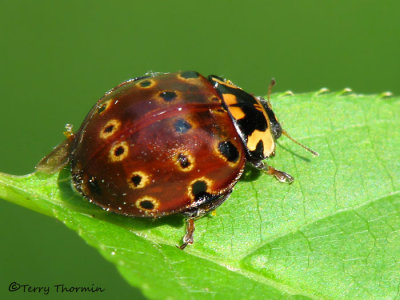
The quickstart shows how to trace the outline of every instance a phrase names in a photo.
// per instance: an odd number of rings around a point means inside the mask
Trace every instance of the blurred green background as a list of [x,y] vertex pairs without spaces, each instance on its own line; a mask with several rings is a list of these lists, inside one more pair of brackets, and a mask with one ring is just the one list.
[[[1,127],[0,171],[15,174],[25,174],[33,171],[35,163],[63,139],[62,132],[67,121],[78,127],[89,109],[102,94],[122,81],[152,71],[168,72],[193,69],[205,74],[215,74],[226,77],[248,91],[260,95],[265,94],[271,77],[278,79],[275,91],[291,90],[295,92],[315,91],[325,86],[334,91],[349,87],[358,93],[379,93],[387,90],[400,94],[400,1],[385,1],[352,0],[324,1],[317,0],[287,1],[166,1],[7,1],[1,0],[0,5],[1,45],[0,49]],[[61,283],[78,286],[95,284],[106,289],[104,294],[82,294],[81,298],[118,296],[122,299],[142,297],[140,291],[131,288],[120,276],[115,268],[76,235],[57,221],[0,200],[0,299],[40,298],[44,296],[21,292],[8,293],[8,285],[13,281],[35,285],[51,285]],[[285,116],[279,116],[284,124]]]

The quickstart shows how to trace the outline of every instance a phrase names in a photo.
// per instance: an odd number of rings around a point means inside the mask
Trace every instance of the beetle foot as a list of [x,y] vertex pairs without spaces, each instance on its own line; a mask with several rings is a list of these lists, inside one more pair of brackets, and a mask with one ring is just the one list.
[[191,218],[187,219],[187,224],[186,233],[184,237],[183,238],[183,243],[181,246],[177,246],[178,248],[182,250],[185,249],[188,244],[193,244],[194,239],[193,238],[194,231],[195,229],[194,222],[194,218]]
[[276,169],[270,166],[268,166],[266,172],[267,174],[272,175],[279,181],[284,183],[288,183],[291,184],[294,180],[294,179],[291,175],[287,173]]
[[273,175],[278,181],[291,184],[294,180],[294,179],[291,175],[287,173],[276,169],[272,167],[265,164],[264,162],[260,161],[255,161],[257,162],[252,162],[253,166],[259,170],[264,172],[270,175]]

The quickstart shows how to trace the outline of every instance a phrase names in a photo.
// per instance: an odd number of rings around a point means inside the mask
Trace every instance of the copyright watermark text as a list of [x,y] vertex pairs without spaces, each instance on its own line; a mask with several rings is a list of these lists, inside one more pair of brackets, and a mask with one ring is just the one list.
[[9,292],[15,292],[32,293],[48,295],[48,294],[53,293],[67,294],[72,293],[101,293],[105,291],[105,289],[94,284],[89,285],[85,286],[69,286],[64,284],[44,285],[33,285],[25,283],[19,283],[14,281],[9,284],[8,288]]

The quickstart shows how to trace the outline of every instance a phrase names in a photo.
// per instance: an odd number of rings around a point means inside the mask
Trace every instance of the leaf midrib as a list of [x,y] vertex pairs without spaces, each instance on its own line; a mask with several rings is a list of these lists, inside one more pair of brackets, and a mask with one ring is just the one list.
[[[262,276],[250,271],[245,271],[240,268],[240,259],[235,263],[232,261],[224,263],[215,259],[211,256],[203,255],[203,252],[192,249],[186,249],[185,253],[194,257],[206,260],[225,269],[229,272],[236,273],[260,284],[268,285],[285,294],[294,295],[302,295],[307,297],[314,298],[312,295],[306,294],[302,291],[299,291],[289,286]],[[149,242],[175,248],[175,246],[171,245],[165,238],[154,235],[146,235],[145,239],[140,233],[121,227],[123,229],[134,235],[145,242]],[[38,193],[31,189],[23,189],[18,186],[5,181],[0,176],[0,183],[8,187],[13,189],[20,194],[37,195]],[[105,252],[104,249],[114,249],[115,247],[96,241],[92,241],[91,245],[97,248],[102,252],[104,257],[114,263],[114,259]],[[52,205],[63,208],[60,204],[62,202],[52,202],[45,194],[41,199]],[[84,240],[88,241],[90,237],[85,235],[78,227],[76,231],[81,237],[85,236]],[[90,215],[80,212],[75,212],[86,218],[93,218]],[[35,176],[34,173],[22,176],[13,176],[17,178],[24,177]],[[51,208],[51,213],[56,217],[57,213]],[[132,253],[134,252],[130,249],[126,248],[123,250]],[[119,226],[112,223],[106,223],[110,226]],[[48,187],[54,184],[46,182]],[[106,222],[100,219],[96,219],[100,222]],[[119,268],[124,268],[117,264],[115,265]],[[1,173],[4,175],[9,176],[3,173]],[[58,217],[57,220],[61,221]]]
[[[213,256],[204,255],[204,252],[196,251],[194,248],[185,250],[187,254],[197,258],[204,259],[229,271],[245,277],[260,284],[268,285],[283,293],[291,295],[301,295],[312,298],[317,297],[311,293],[297,290],[297,289],[291,286],[260,275],[254,272],[243,269],[241,263],[247,258],[252,255],[265,246],[287,236],[302,232],[302,229],[316,223],[328,218],[331,218],[338,214],[349,211],[355,211],[360,208],[371,204],[387,197],[400,194],[400,191],[393,191],[390,193],[362,203],[358,205],[338,210],[325,216],[304,224],[292,230],[288,231],[281,235],[276,235],[260,243],[242,255],[235,261],[230,260],[223,262],[214,258]],[[145,241],[170,247],[174,247],[165,238],[154,235],[147,235],[145,239],[140,233],[121,227],[125,230],[136,235],[140,239]],[[27,194],[32,189],[24,190],[18,186],[6,184],[21,194]],[[53,205],[60,207],[62,207],[59,202],[50,201],[48,197],[40,197],[44,200]],[[103,249],[108,248],[113,250],[114,247],[102,243]],[[81,212],[77,212],[82,216],[89,218],[91,216]],[[122,250],[133,253],[134,252],[129,249],[125,248]],[[1,184],[6,182],[0,178]],[[82,235],[81,231],[77,230],[78,234]],[[104,255],[108,259],[112,261],[113,259]],[[113,226],[119,226],[114,224],[108,223]],[[101,222],[107,222],[102,220],[97,220]],[[28,176],[34,176],[32,173]],[[46,185],[51,186],[51,183]]]
[[[356,206],[338,210],[331,214],[321,218],[316,219],[299,227],[294,230],[288,231],[281,235],[277,235],[270,239],[265,241],[254,247],[246,254],[242,255],[237,261],[229,261],[232,263],[223,263],[211,256],[204,255],[202,251],[196,251],[195,249],[185,250],[188,255],[198,258],[206,260],[225,269],[229,272],[232,272],[245,277],[260,284],[268,285],[285,294],[292,295],[300,295],[311,298],[320,298],[322,295],[313,295],[312,291],[299,290],[289,285],[277,281],[267,277],[264,277],[254,272],[242,269],[240,263],[263,247],[267,244],[272,243],[287,236],[297,233],[301,233],[303,228],[310,226],[325,219],[331,218],[338,214],[350,211],[355,211],[374,202],[377,202],[390,196],[400,194],[400,191],[396,191],[368,201]],[[146,239],[136,232],[132,231],[128,231],[134,234],[139,238],[147,242],[151,242],[157,244],[161,244],[165,246],[172,247],[166,240],[161,237],[152,235],[152,236],[147,235]],[[102,244],[105,248],[114,249],[114,247]],[[125,248],[124,250],[133,253],[133,251]],[[111,257],[108,258],[112,261]]]
[[[247,258],[252,255],[265,246],[287,236],[297,233],[301,233],[304,228],[312,225],[325,219],[333,217],[338,214],[349,211],[355,211],[372,203],[377,202],[387,197],[399,194],[400,191],[395,189],[392,176],[384,165],[383,167],[390,178],[392,183],[392,192],[353,206],[333,211],[332,213],[303,224],[288,231],[286,231],[282,234],[273,236],[269,239],[258,243],[247,252],[239,256],[235,261],[231,260],[225,261],[217,260],[212,256],[204,255],[204,252],[198,251],[194,248],[185,250],[188,255],[206,260],[225,269],[230,272],[238,274],[258,283],[268,285],[284,293],[291,295],[301,295],[313,298],[318,296],[313,295],[315,291],[308,293],[303,291],[299,291],[295,288],[291,286],[260,275],[254,272],[248,271],[242,268],[241,263]],[[362,123],[340,128],[334,128],[324,131],[317,135],[300,137],[299,140],[308,139],[314,139],[320,137],[325,137],[327,132],[340,132],[355,128],[361,128],[368,127],[368,132],[371,124]],[[145,239],[140,233],[122,227],[122,229],[134,234],[139,238],[147,242],[151,242],[161,244],[170,247],[174,247],[165,238],[155,235],[147,235]],[[28,197],[35,199],[38,194],[34,189],[24,189],[17,185],[11,185],[0,177],[0,182],[16,191],[20,194],[30,194],[31,190],[34,197]],[[398,124],[397,120],[374,120],[372,124]],[[63,208],[62,202],[52,201],[46,196],[40,198],[51,204]],[[114,259],[103,251],[103,247],[99,249],[107,259],[112,261]],[[55,182],[47,180],[45,186],[52,186]],[[92,216],[77,211],[80,215],[88,218]],[[32,174],[22,176],[14,176],[19,178],[24,177],[35,176]],[[92,240],[94,247],[100,243]],[[82,236],[82,232],[77,228],[78,234]],[[133,252],[132,250],[124,248],[124,251]],[[106,248],[115,248],[102,244]],[[119,269],[124,267],[116,264]],[[259,200],[257,194],[256,197],[257,203]],[[55,215],[54,208],[51,213]],[[376,158],[381,164],[381,159]],[[367,136],[371,137],[369,131]],[[376,149],[373,149],[375,154],[376,156]],[[113,226],[119,226],[114,224],[110,223]],[[100,222],[105,222],[99,219]]]

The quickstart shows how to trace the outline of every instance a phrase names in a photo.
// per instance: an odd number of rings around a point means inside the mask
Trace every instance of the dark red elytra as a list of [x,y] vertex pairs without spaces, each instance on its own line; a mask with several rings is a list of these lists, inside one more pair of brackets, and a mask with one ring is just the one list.
[[37,170],[47,172],[55,172],[70,161],[73,184],[76,190],[89,200],[108,211],[134,217],[151,217],[156,218],[181,212],[188,220],[187,232],[183,239],[182,249],[188,244],[193,242],[194,220],[219,206],[229,195],[242,174],[246,161],[285,182],[290,182],[294,179],[289,175],[266,165],[261,161],[275,154],[275,141],[282,134],[287,135],[278,122],[267,100],[250,95],[229,81],[212,75],[206,78],[194,71],[173,73],[155,73],[124,82],[104,95],[91,110],[76,134],[69,132],[68,138],[38,164]]

